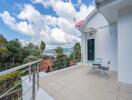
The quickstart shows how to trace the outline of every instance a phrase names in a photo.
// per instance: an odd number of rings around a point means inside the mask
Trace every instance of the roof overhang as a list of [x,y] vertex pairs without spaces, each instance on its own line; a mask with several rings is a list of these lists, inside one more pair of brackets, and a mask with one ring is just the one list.
[[132,0],[97,0],[95,1],[96,5],[96,6],[99,12],[103,14],[106,19],[107,19],[110,24],[115,23],[117,22],[118,18],[118,11],[122,9],[132,5]]
[[88,15],[85,19],[84,21],[83,28],[85,28],[87,24],[97,13],[97,9],[95,8],[94,10],[89,13],[91,14],[88,14]]
[[96,33],[96,29],[90,27],[88,28],[86,27],[88,22],[97,14],[97,9],[95,9],[89,13],[87,17],[86,17],[82,26],[79,30],[84,33]]
[[93,28],[85,28],[81,30],[83,33],[96,33],[97,30]]

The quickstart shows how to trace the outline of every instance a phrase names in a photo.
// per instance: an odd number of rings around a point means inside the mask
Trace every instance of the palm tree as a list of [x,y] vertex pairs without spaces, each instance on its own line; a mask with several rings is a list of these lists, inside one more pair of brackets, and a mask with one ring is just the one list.
[[43,57],[43,52],[45,49],[46,48],[45,43],[44,41],[41,41],[40,48],[41,57]]
[[29,43],[28,46],[30,50],[30,57],[32,54],[33,43]]

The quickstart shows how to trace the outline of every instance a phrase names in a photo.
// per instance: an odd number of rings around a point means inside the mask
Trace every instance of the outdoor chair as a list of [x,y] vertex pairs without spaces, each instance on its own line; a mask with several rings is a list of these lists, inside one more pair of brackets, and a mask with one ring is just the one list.
[[99,65],[100,67],[102,63],[102,58],[95,58],[95,60],[90,62],[89,60],[89,63],[92,64],[92,69],[95,70],[93,69],[98,69]]
[[108,71],[109,69],[110,64],[111,62],[109,60],[107,66],[104,66],[100,65],[96,68],[103,70],[104,72],[105,70]]

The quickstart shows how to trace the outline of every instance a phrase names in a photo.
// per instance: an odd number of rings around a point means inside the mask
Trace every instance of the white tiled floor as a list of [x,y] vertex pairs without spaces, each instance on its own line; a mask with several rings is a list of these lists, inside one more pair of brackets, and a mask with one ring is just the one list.
[[117,73],[115,72],[110,71],[105,74],[99,71],[94,71],[87,65],[77,65],[77,66],[72,68],[68,68],[65,70],[59,71],[55,73],[52,73],[42,78],[40,78],[40,84],[41,88],[54,98],[56,100],[132,100],[132,85],[125,84],[123,83],[119,83],[117,80]]

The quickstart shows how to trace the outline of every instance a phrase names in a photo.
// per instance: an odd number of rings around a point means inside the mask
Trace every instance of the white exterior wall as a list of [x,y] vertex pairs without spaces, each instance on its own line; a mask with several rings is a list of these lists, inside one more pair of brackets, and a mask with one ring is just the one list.
[[[87,61],[87,39],[92,38],[96,39],[95,40],[95,58],[102,58],[103,61],[102,62],[103,65],[107,65],[107,63],[110,59],[111,63],[111,65],[110,69],[113,70],[117,70],[117,38],[116,25],[114,25],[111,27],[111,31],[110,33],[110,28],[108,27],[100,29],[99,28],[95,34],[95,36],[91,37],[87,34],[87,38],[85,39],[81,39],[84,40],[85,40],[85,50],[84,50],[86,55],[84,56],[86,57],[82,57],[86,60],[84,61]],[[96,28],[108,25],[108,23],[104,17],[100,14],[96,14],[93,18],[91,18],[89,22],[88,22],[86,27],[90,27],[88,28],[92,27],[96,29]],[[83,47],[83,44],[82,45]]]
[[127,83],[131,83],[132,85],[132,7],[127,7],[129,8],[123,9],[120,11],[119,10],[118,19],[118,75],[119,81],[125,82]]

